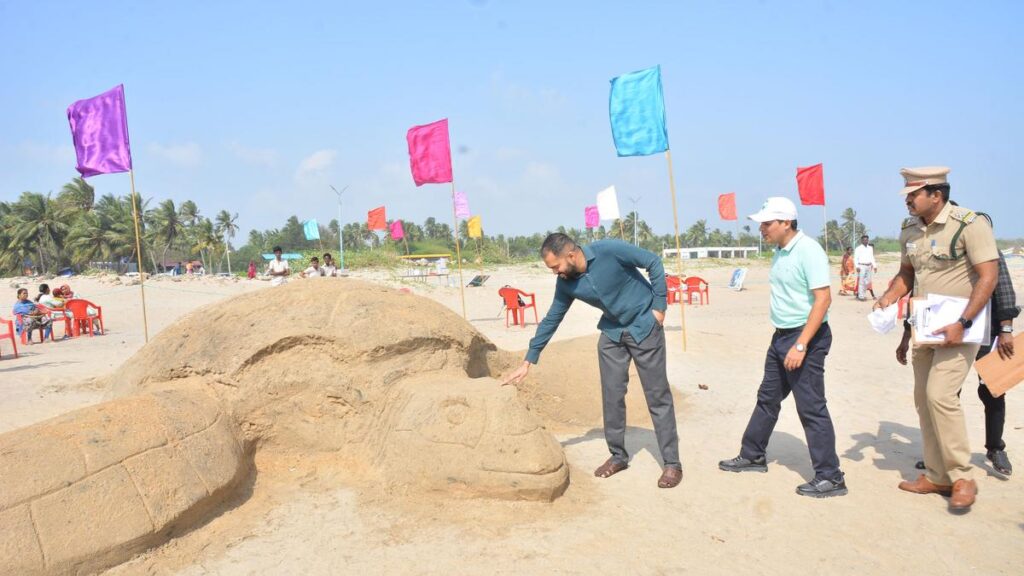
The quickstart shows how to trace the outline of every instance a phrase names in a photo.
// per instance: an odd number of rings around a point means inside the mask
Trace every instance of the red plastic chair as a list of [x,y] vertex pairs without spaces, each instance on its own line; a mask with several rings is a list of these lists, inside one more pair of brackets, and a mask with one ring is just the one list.
[[6,339],[10,339],[14,352],[14,357],[18,358],[17,344],[16,344],[14,323],[13,321],[0,318],[0,329],[6,327],[6,333],[0,333],[0,340]]
[[670,305],[682,301],[682,293],[681,282],[679,276],[668,274],[666,276],[667,298],[667,304]]
[[[20,332],[21,343],[24,345],[28,344],[31,337],[30,331],[23,328],[24,324],[24,315],[16,313],[14,325],[19,328]],[[40,326],[32,329],[35,330],[39,330],[40,342],[41,343],[45,342],[46,333],[49,328],[50,341],[55,341],[51,323],[49,326]]]
[[[37,304],[37,307],[51,318],[51,327],[56,325],[59,321],[63,320],[65,338],[70,337],[72,333],[72,323],[69,314],[62,308],[51,308],[41,304]],[[53,333],[51,328],[51,337]]]
[[[81,299],[73,299],[65,301],[65,312],[71,314],[71,320],[75,337],[79,336],[84,328],[91,336],[95,336],[94,329],[94,321],[98,320],[100,327],[100,335],[105,334],[101,307],[87,300]],[[96,314],[90,314],[88,310],[90,307],[96,310]]]
[[[513,324],[520,324],[525,328],[526,324],[525,315],[526,308],[534,308],[535,323],[539,323],[535,303],[535,294],[531,293],[527,293],[515,288],[506,286],[498,290],[500,296],[503,298],[506,310],[506,327],[509,327],[509,316],[511,313],[513,320]],[[521,297],[530,299],[528,303],[522,300]]]
[[687,303],[692,305],[694,295],[699,296],[701,305],[710,304],[709,285],[704,279],[694,276],[690,276],[685,279],[686,294],[687,298]]

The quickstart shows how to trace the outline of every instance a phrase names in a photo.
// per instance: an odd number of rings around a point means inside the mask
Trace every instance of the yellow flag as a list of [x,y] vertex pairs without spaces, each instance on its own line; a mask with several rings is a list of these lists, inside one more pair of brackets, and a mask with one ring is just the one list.
[[474,216],[467,221],[468,234],[470,238],[482,238],[482,231],[481,216]]

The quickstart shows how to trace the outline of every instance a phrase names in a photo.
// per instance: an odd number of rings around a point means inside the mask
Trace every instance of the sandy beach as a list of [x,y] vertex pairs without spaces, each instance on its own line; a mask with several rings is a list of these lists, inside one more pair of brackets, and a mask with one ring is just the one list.
[[[874,334],[865,318],[872,304],[837,295],[838,279],[834,280],[830,321],[835,339],[827,362],[826,383],[840,459],[851,493],[844,498],[817,500],[796,496],[794,487],[813,476],[802,429],[791,399],[786,402],[770,446],[768,474],[731,474],[717,470],[717,461],[734,456],[755,399],[769,340],[767,262],[751,262],[743,292],[726,289],[733,265],[710,263],[684,270],[710,281],[710,305],[685,307],[687,346],[684,353],[679,306],[670,306],[666,322],[669,378],[680,398],[677,410],[684,478],[678,489],[660,490],[655,484],[660,472],[654,435],[636,382],[629,396],[631,420],[627,440],[633,459],[630,469],[609,479],[595,479],[591,471],[608,456],[597,415],[588,413],[577,422],[546,422],[563,447],[572,473],[568,491],[552,503],[494,501],[392,493],[372,495],[347,486],[337,470],[319,465],[316,458],[297,458],[251,480],[230,503],[197,527],[105,573],[114,575],[283,574],[588,574],[608,572],[643,574],[968,574],[1018,574],[1024,562],[1024,481],[998,475],[985,460],[983,414],[973,370],[962,393],[979,489],[978,502],[966,516],[950,515],[943,497],[913,495],[896,490],[900,480],[914,478],[922,447],[912,395],[912,370],[894,360],[899,333]],[[108,334],[18,348],[22,357],[13,359],[9,344],[0,343],[0,434],[109,399],[108,375],[145,345],[138,286],[110,276],[70,279],[75,291],[102,306]],[[528,328],[507,327],[497,289],[508,284],[536,294],[541,318],[552,300],[554,277],[539,263],[484,270],[491,276],[484,287],[465,289],[466,315],[472,326],[503,350],[524,350],[535,329],[531,311]],[[150,338],[192,311],[253,291],[272,289],[268,282],[215,278],[159,278],[145,283]],[[545,352],[538,367],[520,389],[525,404],[545,393],[545,377],[566,370],[596,372],[597,310],[577,302],[554,338],[565,345]],[[354,272],[353,277],[408,290],[462,313],[459,288],[398,278],[389,271]],[[1011,459],[1024,468],[1024,402],[1015,390],[1008,395],[1005,439]],[[883,286],[898,268],[896,255],[883,255],[875,284]],[[39,279],[4,278],[12,304],[16,285],[34,291]],[[1015,287],[1024,287],[1024,259],[1008,261]],[[266,310],[267,314],[318,314],[316,310]],[[585,393],[600,396],[597,379]],[[330,282],[334,279],[295,280],[291,282]],[[477,271],[466,269],[465,282]]]

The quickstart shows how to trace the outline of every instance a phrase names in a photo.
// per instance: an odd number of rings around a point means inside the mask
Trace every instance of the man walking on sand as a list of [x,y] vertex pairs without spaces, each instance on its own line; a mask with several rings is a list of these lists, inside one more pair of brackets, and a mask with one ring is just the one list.
[[763,380],[758,390],[756,404],[742,438],[740,453],[737,457],[719,462],[719,469],[734,472],[752,471],[767,472],[766,453],[768,443],[778,419],[782,401],[792,392],[806,439],[815,475],[810,481],[795,488],[798,495],[821,498],[845,495],[848,491],[835,448],[835,432],[825,397],[824,361],[830,350],[832,337],[828,321],[828,312],[831,302],[828,258],[817,241],[798,230],[796,205],[785,197],[771,197],[751,219],[760,223],[760,231],[764,239],[777,247],[770,270],[770,318],[775,330],[766,357]]
[[[530,366],[537,363],[541,352],[550,340],[574,300],[579,299],[601,310],[603,314],[598,324],[601,334],[598,345],[605,437],[612,457],[595,470],[595,476],[607,478],[629,467],[629,457],[625,447],[626,414],[625,401],[630,360],[635,363],[653,423],[664,468],[657,485],[662,488],[676,487],[682,479],[673,399],[667,378],[665,337],[663,325],[667,291],[663,265],[658,255],[617,240],[602,240],[580,247],[567,235],[555,232],[545,239],[540,252],[545,264],[557,276],[554,302],[538,327],[522,365],[508,376],[503,384],[519,383],[527,376]],[[646,269],[649,281],[639,272],[638,268]]]

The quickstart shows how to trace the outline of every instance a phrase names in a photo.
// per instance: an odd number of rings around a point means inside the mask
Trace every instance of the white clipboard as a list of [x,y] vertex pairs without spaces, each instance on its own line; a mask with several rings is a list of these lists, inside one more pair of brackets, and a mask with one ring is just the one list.
[[[969,298],[929,294],[924,298],[912,298],[911,311],[909,321],[913,329],[913,337],[915,345],[936,345],[944,343],[945,339],[944,335],[932,336],[933,332],[958,320],[966,308]],[[986,345],[990,342],[991,334],[990,318],[991,310],[990,301],[972,320],[972,326],[964,332],[963,343]]]

